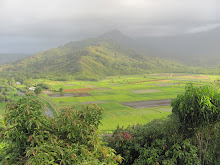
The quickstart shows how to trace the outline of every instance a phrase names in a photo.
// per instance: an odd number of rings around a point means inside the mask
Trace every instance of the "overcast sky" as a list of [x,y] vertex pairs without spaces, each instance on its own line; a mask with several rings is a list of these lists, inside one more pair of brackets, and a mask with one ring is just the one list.
[[110,30],[117,29],[131,37],[150,36],[179,35],[197,33],[201,33],[213,30],[220,27],[220,0],[133,0],[0,0],[0,53],[21,52],[30,52],[34,53],[63,44],[70,41],[79,40],[89,37],[94,37]]

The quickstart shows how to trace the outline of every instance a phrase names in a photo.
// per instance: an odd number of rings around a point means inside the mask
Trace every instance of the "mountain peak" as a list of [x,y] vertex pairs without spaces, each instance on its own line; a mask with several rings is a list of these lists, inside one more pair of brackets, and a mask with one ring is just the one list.
[[127,39],[131,39],[129,37],[125,35],[120,31],[116,29],[113,30],[105,33],[98,37],[104,39],[110,39],[118,41],[117,40]]
[[117,35],[115,34],[123,35],[123,34],[120,30],[116,29],[114,29],[110,31],[104,33],[103,35]]

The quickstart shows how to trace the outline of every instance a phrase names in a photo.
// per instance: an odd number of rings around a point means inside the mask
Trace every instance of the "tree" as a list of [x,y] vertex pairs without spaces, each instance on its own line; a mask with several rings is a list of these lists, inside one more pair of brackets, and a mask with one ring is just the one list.
[[47,84],[43,83],[40,83],[36,85],[39,86],[43,88],[44,89],[49,89],[51,87]]
[[15,82],[14,78],[9,78],[8,80],[8,84],[12,86],[16,83]]
[[62,93],[63,92],[63,88],[59,88],[59,92]]
[[194,137],[194,143],[197,143],[195,138],[197,138],[199,147],[199,156],[201,164],[205,163],[206,154],[208,149],[210,137],[215,131],[215,126],[217,122],[219,122],[220,116],[219,118],[220,110],[220,93],[216,87],[212,86],[202,86],[196,87],[189,83],[186,87],[185,93],[178,95],[176,99],[172,101],[171,106],[172,104],[172,112],[177,115],[180,121],[181,125],[181,131],[185,131],[185,136]]
[[115,164],[122,159],[114,154],[114,150],[108,147],[100,140],[100,136],[98,133],[98,126],[100,122],[102,110],[99,106],[91,105],[88,107],[84,107],[82,110],[70,109],[63,110],[58,117],[52,118],[48,118],[44,113],[44,107],[41,102],[32,96],[26,95],[19,100],[16,104],[12,103],[8,104],[6,113],[4,117],[6,129],[1,134],[0,144],[2,142],[6,144],[0,152],[0,164],[67,164],[65,165],[74,164],[89,164],[93,165],[100,164]]
[[36,95],[37,94],[40,94],[42,92],[42,88],[39,86],[37,86],[34,91]]

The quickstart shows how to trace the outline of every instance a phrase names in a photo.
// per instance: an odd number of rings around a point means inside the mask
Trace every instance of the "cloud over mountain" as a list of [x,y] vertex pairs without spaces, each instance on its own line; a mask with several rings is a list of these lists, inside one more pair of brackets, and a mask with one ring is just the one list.
[[[114,29],[118,29],[132,36],[159,36],[183,34],[187,32],[192,32],[212,30],[212,27],[220,22],[220,1],[214,0],[187,0],[183,1],[175,0],[147,0],[149,1],[141,0],[92,0],[83,0],[79,1],[65,0],[37,0],[2,0],[0,3],[0,50],[7,52],[13,51],[17,52],[30,51],[39,51],[73,40],[78,40],[89,37],[92,37],[104,32]],[[209,26],[205,28],[200,28],[204,26]]]

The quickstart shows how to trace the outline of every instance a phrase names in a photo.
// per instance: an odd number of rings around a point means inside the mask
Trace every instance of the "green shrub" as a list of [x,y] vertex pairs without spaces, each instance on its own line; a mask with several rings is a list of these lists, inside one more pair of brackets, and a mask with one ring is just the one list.
[[[185,137],[189,137],[194,140],[194,145],[198,147],[199,152],[198,153],[201,164],[208,164],[208,162],[211,158],[211,165],[217,158],[215,154],[211,154],[215,149],[216,143],[212,138],[216,136],[215,134],[219,131],[217,126],[220,120],[220,93],[218,89],[214,86],[193,86],[192,84],[188,84],[186,87],[185,93],[178,95],[176,99],[172,101],[172,112],[177,115],[180,121],[181,128],[181,132],[183,132]],[[211,146],[212,150],[209,150]],[[209,155],[209,157],[206,156]]]
[[50,89],[50,85],[44,83],[40,83],[36,85],[40,87],[43,89]]
[[121,161],[121,157],[114,154],[114,150],[108,147],[100,140],[100,136],[98,133],[98,126],[100,122],[102,111],[100,107],[91,104],[89,107],[85,107],[81,110],[71,109],[66,109],[53,119],[46,117],[43,112],[44,108],[40,101],[33,98],[33,96],[24,96],[21,100],[16,103],[12,103],[7,106],[7,111],[5,117],[6,129],[1,134],[1,139],[0,143],[3,142],[7,144],[0,153],[0,160],[1,164],[92,164],[116,164]]
[[[132,164],[169,164],[173,162],[173,164],[193,164],[198,162],[197,154],[197,148],[191,144],[189,139],[184,140],[182,136],[178,134],[179,124],[178,118],[175,116],[171,116],[167,119],[158,119],[151,122],[145,125],[138,125],[124,129],[118,127],[111,138],[106,138],[106,141],[108,141],[109,146],[115,149],[118,154],[121,154],[124,159],[122,163],[127,165]],[[185,156],[190,156],[186,161]]]

